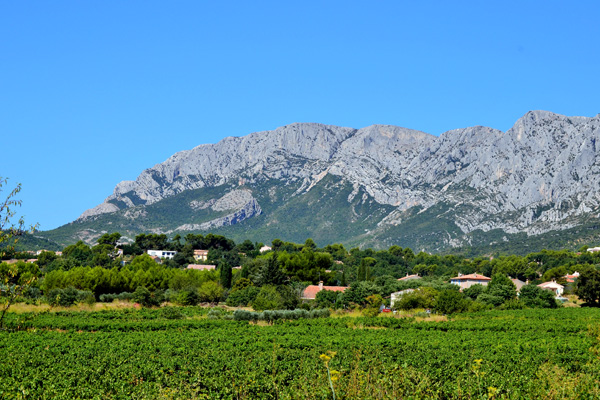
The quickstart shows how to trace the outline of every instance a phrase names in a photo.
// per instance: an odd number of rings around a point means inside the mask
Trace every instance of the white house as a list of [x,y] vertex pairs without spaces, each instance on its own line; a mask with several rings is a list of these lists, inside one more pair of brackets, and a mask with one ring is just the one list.
[[562,296],[564,290],[564,286],[552,281],[549,282],[545,282],[541,284],[537,285],[539,287],[545,290],[549,290],[555,293],[556,297],[558,297]]
[[600,252],[600,247],[595,247],[593,248],[588,248],[587,251],[592,253],[599,252]]
[[177,253],[176,251],[158,250],[147,250],[147,254],[151,256],[152,257],[159,257],[162,259],[172,259]]
[[270,251],[273,249],[269,246],[265,246],[267,245],[263,246],[259,249],[260,253],[264,253],[265,252]]
[[400,300],[404,295],[415,291],[415,289],[406,289],[397,292],[391,293],[391,307],[394,308],[396,302]]

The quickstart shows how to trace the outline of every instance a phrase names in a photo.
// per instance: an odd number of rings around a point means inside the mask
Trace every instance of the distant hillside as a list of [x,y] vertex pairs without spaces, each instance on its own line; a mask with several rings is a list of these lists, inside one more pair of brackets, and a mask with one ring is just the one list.
[[[31,251],[43,250],[54,251],[58,251],[62,250],[63,246],[45,237],[40,236],[36,233],[37,234],[30,234],[26,233],[18,237],[17,243],[15,246],[15,250],[20,251],[33,250]],[[2,245],[7,245],[7,242]]]

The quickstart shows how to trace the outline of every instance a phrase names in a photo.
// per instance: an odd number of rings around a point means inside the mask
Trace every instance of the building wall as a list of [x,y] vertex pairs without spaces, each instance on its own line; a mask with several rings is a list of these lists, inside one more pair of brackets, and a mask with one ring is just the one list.
[[177,253],[176,251],[156,250],[147,250],[147,254],[151,256],[156,256],[161,258],[172,259]]
[[454,284],[459,285],[462,289],[466,289],[476,284],[480,284],[484,286],[488,285],[489,281],[485,280],[473,280],[469,279],[465,280],[460,280],[456,279],[458,280],[451,280],[451,283]]

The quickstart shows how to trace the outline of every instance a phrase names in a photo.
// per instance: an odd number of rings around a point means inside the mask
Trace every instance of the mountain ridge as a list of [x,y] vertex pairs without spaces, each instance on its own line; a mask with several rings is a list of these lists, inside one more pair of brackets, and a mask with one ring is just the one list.
[[[226,225],[218,225],[225,215],[206,215],[203,221],[188,203],[176,205],[180,212],[197,222],[151,228],[169,234],[180,230],[183,225],[203,230],[248,224],[251,219],[270,219],[273,211],[285,206],[276,198],[300,199],[329,177],[325,185],[335,181],[351,189],[344,204],[337,200],[336,206],[351,214],[359,191],[363,203],[370,202],[382,215],[379,221],[364,228],[367,232],[384,232],[438,206],[446,210],[432,219],[448,219],[447,239],[443,245],[437,244],[432,249],[469,245],[472,233],[500,230],[507,234],[536,235],[573,228],[600,217],[600,156],[600,114],[594,117],[571,117],[540,110],[526,113],[506,132],[482,126],[450,130],[437,137],[420,131],[389,125],[372,125],[359,129],[314,123],[294,123],[269,131],[256,132],[245,136],[225,138],[214,144],[204,144],[176,153],[165,161],[143,171],[135,181],[122,181],[103,203],[83,213],[73,224],[84,224],[104,216],[132,211],[143,213],[153,204],[182,195],[186,192],[220,188],[224,190],[215,201],[235,190],[247,190],[251,197],[230,210]],[[266,181],[272,193],[260,200],[256,191]],[[297,205],[309,214],[311,208],[299,201]],[[382,233],[383,243],[390,240]]]

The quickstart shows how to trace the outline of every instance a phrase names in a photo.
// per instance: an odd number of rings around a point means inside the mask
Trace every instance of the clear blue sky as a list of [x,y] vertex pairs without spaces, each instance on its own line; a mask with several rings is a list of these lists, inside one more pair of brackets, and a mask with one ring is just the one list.
[[177,151],[295,122],[317,122],[358,128],[377,123],[398,125],[438,135],[446,130],[482,124],[506,131],[528,110],[543,109],[567,115],[594,116],[600,112],[600,1],[295,1],[54,1],[5,1],[0,3],[0,175],[23,184],[21,213],[29,223],[39,222],[44,231],[76,219],[83,211],[102,202],[120,180],[135,179],[142,170],[163,161]]

